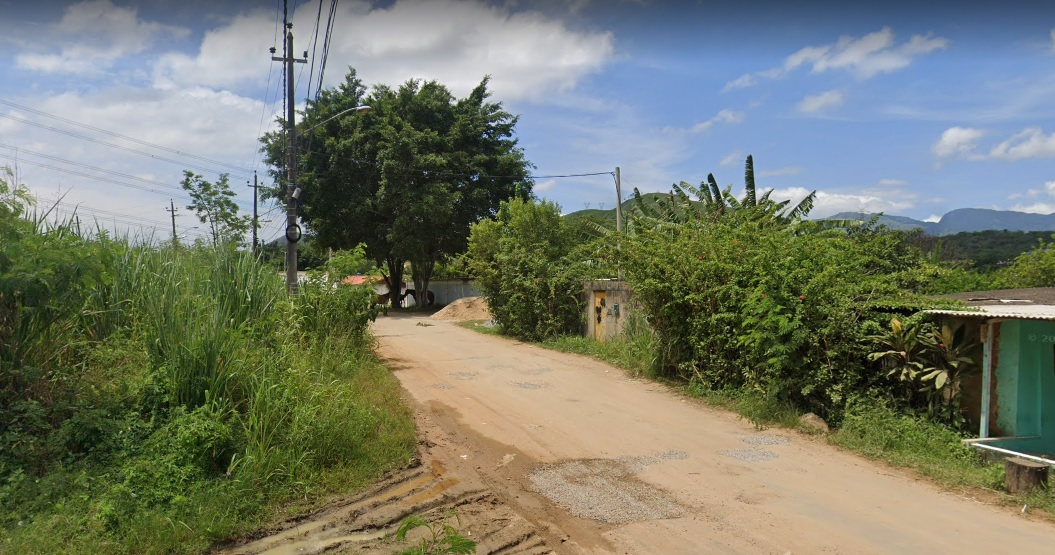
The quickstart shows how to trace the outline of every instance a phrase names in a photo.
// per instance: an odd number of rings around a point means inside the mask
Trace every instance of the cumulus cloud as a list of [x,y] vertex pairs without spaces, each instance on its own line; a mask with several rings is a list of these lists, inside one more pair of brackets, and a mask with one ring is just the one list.
[[805,97],[798,105],[798,110],[803,113],[812,114],[830,108],[839,106],[843,103],[844,97],[842,92],[837,90],[831,90],[819,94]]
[[[894,213],[909,209],[914,206],[914,196],[910,194],[893,195],[889,194],[876,194],[867,190],[859,194],[851,194],[817,191],[813,209],[810,214],[810,218],[822,218],[831,216],[841,212]],[[770,198],[777,200],[790,200],[792,204],[801,201],[810,191],[802,187],[792,187],[773,190]]]
[[923,219],[922,221],[930,223],[939,223],[942,217],[943,216],[932,214],[931,215]]
[[1010,210],[1030,213],[1049,214],[1055,212],[1055,180],[1046,181],[1040,188],[1030,188],[1024,193],[1014,193],[1008,196],[1008,200],[1016,200],[1025,198],[1032,199],[1041,199],[1030,203],[1018,203],[1012,206]]
[[16,63],[19,68],[49,73],[63,73],[84,74],[97,73],[121,57],[142,53],[153,45],[157,39],[163,36],[185,36],[189,30],[139,19],[136,8],[115,6],[110,0],[93,0],[69,5],[60,22],[45,31],[50,38],[49,43],[60,45],[60,52],[26,52],[16,55]]
[[1011,207],[1010,210],[1014,211],[1039,214],[1050,214],[1055,213],[1055,203],[1049,202],[1038,202],[1033,204],[1023,205],[1019,204]]
[[[379,8],[365,2],[340,3],[335,19],[338,25],[332,36],[324,86],[334,86],[342,81],[347,67],[352,66],[367,84],[382,83],[396,86],[412,78],[440,81],[458,95],[466,94],[486,75],[492,75],[491,89],[499,99],[540,98],[549,93],[571,90],[583,76],[603,68],[614,52],[614,35],[610,32],[581,32],[568,29],[563,22],[536,11],[517,11],[478,0],[400,0]],[[273,18],[261,12],[242,16],[208,33],[198,56],[170,55],[158,67],[157,80],[178,85],[230,86],[246,79],[266,77],[267,49],[272,38]],[[317,10],[307,4],[293,15],[296,53],[305,49]]]
[[949,157],[956,155],[962,157],[975,157],[974,150],[976,148],[978,139],[984,135],[983,130],[972,128],[956,127],[952,127],[943,132],[941,137],[938,142],[933,145],[932,152],[939,158]]
[[737,124],[742,122],[745,117],[744,113],[727,109],[723,109],[710,119],[697,123],[691,128],[691,132],[696,133],[704,132],[719,123],[732,124]]
[[1047,134],[1039,127],[1028,127],[993,146],[988,151],[978,152],[978,141],[985,133],[980,129],[957,127],[952,127],[943,132],[942,136],[933,147],[933,153],[939,158],[955,156],[972,160],[983,160],[990,159],[1010,161],[1055,157],[1055,133]]
[[1031,158],[1043,158],[1055,156],[1055,132],[1048,136],[1038,127],[1029,127],[1017,133],[1011,137],[993,147],[988,157],[1005,160],[1015,160]]
[[842,36],[834,43],[823,45],[807,46],[789,55],[781,66],[745,75],[727,83],[723,88],[723,92],[757,85],[759,78],[778,79],[802,67],[810,67],[811,73],[821,73],[831,70],[843,70],[853,72],[859,79],[868,79],[882,73],[889,73],[906,68],[918,57],[947,48],[949,39],[927,35],[914,35],[907,41],[898,44],[893,30],[887,26],[880,30],[860,37]]

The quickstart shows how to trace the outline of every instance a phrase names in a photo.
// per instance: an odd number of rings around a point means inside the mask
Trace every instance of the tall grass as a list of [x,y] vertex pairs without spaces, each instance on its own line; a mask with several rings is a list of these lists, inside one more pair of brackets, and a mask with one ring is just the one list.
[[[288,501],[363,484],[409,459],[414,447],[414,429],[394,378],[372,357],[367,327],[370,291],[309,285],[300,298],[287,302],[280,277],[248,253],[231,248],[160,247],[104,236],[81,236],[68,226],[55,235],[53,230],[18,222],[17,247],[8,234],[0,244],[0,254],[16,261],[0,268],[0,331],[10,347],[0,355],[5,377],[0,390],[0,439],[22,450],[0,452],[0,552],[193,553],[259,525]],[[16,270],[30,267],[40,270],[35,282]],[[48,303],[25,294],[38,284]],[[52,278],[73,265],[78,271]]]

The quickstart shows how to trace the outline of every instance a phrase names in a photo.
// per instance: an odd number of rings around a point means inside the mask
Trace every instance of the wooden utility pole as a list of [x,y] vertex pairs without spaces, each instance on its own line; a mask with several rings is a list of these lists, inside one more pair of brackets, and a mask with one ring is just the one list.
[[172,199],[170,199],[170,207],[165,210],[170,212],[171,218],[172,231],[173,241],[173,245],[178,244],[178,239],[176,229],[176,222],[175,220],[177,211],[174,207],[174,203]]
[[295,107],[294,63],[306,63],[306,51],[304,60],[295,58],[293,52],[293,44],[292,23],[286,23],[286,32],[285,51],[283,57],[271,57],[275,61],[283,61],[286,67],[287,104],[286,108],[287,138],[287,223],[285,231],[286,243],[286,276],[287,294],[292,295],[297,294],[297,246],[301,233],[297,221],[296,166],[297,162],[296,151]]

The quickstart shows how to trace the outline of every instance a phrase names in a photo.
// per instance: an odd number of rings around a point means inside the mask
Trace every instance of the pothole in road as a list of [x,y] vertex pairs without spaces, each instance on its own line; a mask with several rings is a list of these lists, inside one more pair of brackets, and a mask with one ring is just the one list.
[[453,386],[449,384],[441,383],[436,383],[431,386],[432,388],[439,389],[453,389]]
[[544,368],[537,368],[525,370],[523,372],[524,374],[534,376],[540,375],[548,373],[552,371],[552,369],[542,367]]
[[576,516],[614,524],[677,517],[683,515],[683,509],[668,493],[636,478],[634,474],[653,464],[664,460],[683,459],[688,456],[682,452],[673,451],[654,456],[628,457],[617,459],[574,460],[540,468],[529,476],[533,489]]
[[457,380],[471,380],[477,377],[477,373],[473,372],[454,372],[447,375],[450,377]]

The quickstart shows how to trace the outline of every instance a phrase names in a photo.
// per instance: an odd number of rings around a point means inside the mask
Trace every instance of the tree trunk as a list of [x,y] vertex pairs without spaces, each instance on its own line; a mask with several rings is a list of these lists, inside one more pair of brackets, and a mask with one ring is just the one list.
[[1016,457],[1005,459],[1005,487],[1009,493],[1025,493],[1041,485],[1047,485],[1049,465]]

